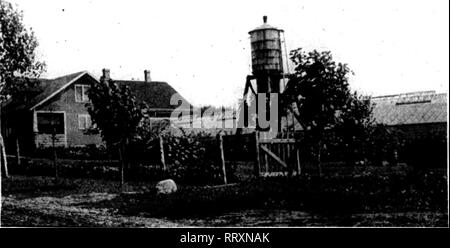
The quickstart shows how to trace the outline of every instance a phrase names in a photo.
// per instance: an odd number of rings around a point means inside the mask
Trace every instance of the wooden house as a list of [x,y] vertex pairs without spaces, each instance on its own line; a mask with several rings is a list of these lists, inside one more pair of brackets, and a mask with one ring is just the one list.
[[[86,71],[83,71],[52,79],[30,79],[37,86],[30,88],[20,99],[10,99],[1,106],[1,130],[4,137],[7,150],[14,150],[18,145],[21,151],[29,151],[42,146],[46,147],[54,145],[67,147],[88,145],[92,144],[97,145],[102,143],[102,138],[98,135],[89,134],[85,131],[90,128],[91,120],[86,106],[89,101],[87,92],[91,85],[100,82],[95,77]],[[158,118],[168,118],[176,106],[170,104],[171,96],[178,92],[166,82],[151,81],[149,71],[145,71],[145,81],[123,80],[114,80],[119,86],[127,85],[135,95],[137,100],[141,102],[145,101],[148,105],[151,116]],[[103,69],[103,76],[109,77],[109,70]]]

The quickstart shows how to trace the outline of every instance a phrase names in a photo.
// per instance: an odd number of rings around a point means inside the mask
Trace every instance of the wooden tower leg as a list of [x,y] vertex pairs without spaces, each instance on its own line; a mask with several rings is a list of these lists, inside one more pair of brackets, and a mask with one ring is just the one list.
[[255,141],[255,150],[256,148],[255,156],[255,160],[254,173],[256,177],[259,177],[260,175],[260,150],[259,139],[259,135],[258,131],[255,131],[254,135]]

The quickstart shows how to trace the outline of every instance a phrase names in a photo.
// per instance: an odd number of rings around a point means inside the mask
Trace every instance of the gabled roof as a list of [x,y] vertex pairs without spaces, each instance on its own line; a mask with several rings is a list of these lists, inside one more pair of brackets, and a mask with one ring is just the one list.
[[[89,74],[85,71],[83,71],[51,79],[36,78],[28,79],[17,79],[20,80],[28,80],[35,83],[34,87],[30,88],[26,93],[23,93],[28,95],[25,103],[16,101],[12,98],[5,106],[5,111],[30,110],[32,110],[41,105],[62,91],[78,79],[84,75]],[[96,79],[91,76],[94,80]]]
[[[25,104],[23,102],[11,101],[5,104],[5,108],[1,111],[10,112],[8,111],[27,110],[32,110],[48,101],[85,75],[89,75],[94,80],[98,81],[96,78],[85,71],[78,72],[53,79],[28,79],[37,82],[36,88],[30,89],[29,96],[30,96]],[[177,108],[179,104],[171,106],[170,101],[171,97],[178,92],[171,86],[167,82],[150,81],[152,82],[121,80],[113,80],[120,86],[127,85],[136,97],[137,102],[146,102],[151,109],[158,110],[168,110]],[[180,96],[184,103],[189,104],[186,99]]]
[[[120,86],[127,85],[134,94],[138,102],[142,102],[145,101],[150,109],[174,109],[178,107],[179,103],[176,105],[171,105],[170,100],[173,95],[178,93],[172,86],[165,82],[157,81],[153,81],[149,82],[141,81],[119,80],[113,80]],[[184,104],[190,104],[186,99],[180,96]]]
[[375,104],[373,113],[376,122],[381,124],[390,125],[420,124],[431,123],[443,123],[447,122],[447,93],[443,93],[437,94],[433,91],[427,91],[423,92],[415,92],[395,95],[374,97],[372,99]]
[[40,81],[40,87],[42,90],[42,92],[31,100],[26,106],[30,106],[29,109],[32,110],[41,105],[62,91],[78,79],[82,77],[83,75],[88,74],[85,70],[81,72],[79,72],[67,75],[50,80],[42,79]]

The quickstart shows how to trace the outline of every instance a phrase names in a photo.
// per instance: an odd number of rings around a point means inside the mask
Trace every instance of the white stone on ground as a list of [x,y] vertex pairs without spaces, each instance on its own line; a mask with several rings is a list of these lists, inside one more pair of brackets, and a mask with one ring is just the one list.
[[167,179],[159,182],[156,184],[157,194],[169,194],[173,193],[177,191],[177,186],[175,182],[171,179]]

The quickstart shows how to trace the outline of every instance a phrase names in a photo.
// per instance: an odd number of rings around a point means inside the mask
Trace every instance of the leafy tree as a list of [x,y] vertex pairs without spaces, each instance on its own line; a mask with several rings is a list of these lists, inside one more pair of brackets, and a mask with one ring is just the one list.
[[315,50],[307,53],[300,48],[290,52],[290,58],[295,66],[295,71],[291,76],[282,95],[281,100],[284,111],[290,110],[301,125],[305,132],[307,140],[313,144],[315,157],[315,162],[321,174],[321,156],[322,152],[325,148],[324,139],[328,130],[332,130],[339,125],[342,130],[343,126],[346,134],[348,127],[353,131],[347,133],[354,135],[353,126],[364,129],[370,123],[371,113],[370,101],[364,99],[356,93],[352,93],[349,87],[348,77],[351,72],[349,68],[346,64],[336,63],[333,59],[330,51],[320,52]]
[[[32,85],[32,81],[27,79],[31,77],[38,77],[45,69],[45,63],[39,61],[36,57],[35,49],[39,45],[33,31],[25,27],[23,23],[23,16],[22,12],[14,8],[12,4],[3,0],[0,0],[0,104],[7,99],[11,97],[19,97],[21,92]],[[3,139],[0,132],[0,143],[2,162],[6,172],[6,157]]]
[[339,147],[338,151],[342,151],[345,161],[349,164],[354,164],[358,161],[364,160],[367,156],[368,151],[367,151],[371,141],[370,138],[375,130],[373,114],[372,116],[373,106],[370,97],[360,95],[356,92],[353,92],[348,98],[343,107],[338,114],[338,121],[333,129],[333,142],[335,146]]
[[146,114],[144,110],[146,108],[137,102],[127,85],[120,87],[112,80],[102,77],[99,83],[94,84],[88,92],[91,103],[87,104],[89,114],[91,115],[93,123],[97,127],[94,129],[98,131],[109,148],[113,147],[117,147],[119,151],[120,167],[120,186],[123,190],[124,178],[124,168],[128,162],[127,157],[127,149],[131,141],[135,138],[138,133],[139,126],[144,118]]

